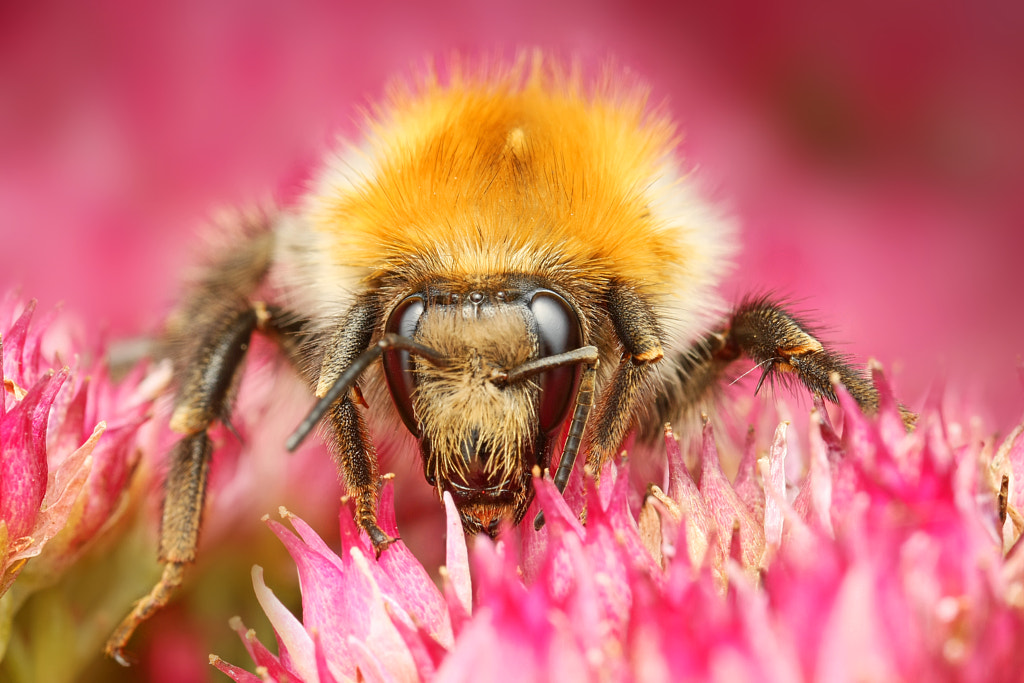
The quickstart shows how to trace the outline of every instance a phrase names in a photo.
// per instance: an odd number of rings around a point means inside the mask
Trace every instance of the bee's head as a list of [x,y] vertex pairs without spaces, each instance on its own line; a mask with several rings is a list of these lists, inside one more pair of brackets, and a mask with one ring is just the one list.
[[502,519],[518,524],[534,495],[530,481],[533,466],[548,467],[551,447],[568,415],[579,373],[579,365],[565,365],[517,376],[514,371],[533,361],[579,348],[582,336],[579,318],[569,303],[553,291],[537,287],[493,289],[429,290],[404,298],[390,313],[385,329],[431,349],[443,360],[441,364],[399,349],[385,354],[384,365],[388,385],[401,419],[420,442],[426,479],[440,491],[448,491],[456,504],[467,532],[496,534]]

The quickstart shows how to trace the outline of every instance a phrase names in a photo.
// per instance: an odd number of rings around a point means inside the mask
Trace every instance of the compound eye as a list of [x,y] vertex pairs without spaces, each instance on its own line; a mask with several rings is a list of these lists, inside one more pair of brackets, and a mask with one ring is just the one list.
[[[539,347],[539,358],[560,354],[580,347],[582,334],[577,315],[563,298],[551,291],[543,290],[534,294],[530,303],[530,308],[536,321]],[[541,399],[539,419],[541,430],[549,432],[561,424],[567,416],[571,398],[580,373],[578,364],[549,370],[540,376]]]
[[[395,405],[401,418],[406,426],[413,435],[419,437],[419,427],[413,411],[412,396],[415,386],[415,378],[413,362],[410,354],[406,351],[387,351],[383,357],[383,366],[388,387]],[[412,339],[424,309],[423,298],[419,295],[413,295],[403,300],[392,312],[385,326],[385,332],[394,333]]]

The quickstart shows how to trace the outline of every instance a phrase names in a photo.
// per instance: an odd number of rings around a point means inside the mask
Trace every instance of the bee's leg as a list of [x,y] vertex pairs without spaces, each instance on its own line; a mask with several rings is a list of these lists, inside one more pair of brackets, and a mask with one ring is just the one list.
[[167,478],[159,556],[159,560],[164,566],[162,576],[150,593],[136,603],[131,612],[119,625],[106,642],[105,653],[123,666],[129,666],[130,660],[125,656],[124,649],[137,628],[167,604],[183,580],[185,566],[194,560],[201,517],[202,504],[206,486],[212,446],[206,432],[202,431],[178,441],[172,453],[172,466]]
[[164,564],[163,576],[151,592],[137,603],[106,643],[106,653],[125,666],[124,648],[136,628],[167,603],[181,583],[185,567],[195,559],[212,450],[207,431],[216,419],[226,420],[229,409],[231,387],[248,348],[252,333],[258,329],[274,335],[294,329],[296,323],[278,309],[257,303],[219,319],[202,340],[182,382],[171,420],[171,429],[185,435],[175,446],[171,455],[172,460],[166,483],[158,561]]
[[[377,524],[377,505],[381,482],[376,454],[361,416],[351,397],[344,397],[331,407],[329,419],[336,438],[337,447],[336,458],[350,495],[355,498],[356,508],[355,518],[358,525],[367,533],[378,555],[396,540],[385,533]],[[335,381],[353,362],[357,357],[369,348],[373,333],[380,323],[380,309],[373,297],[365,296],[358,299],[348,312],[335,333],[324,356],[316,393],[321,398],[327,393]]]
[[367,533],[378,557],[389,545],[397,540],[384,532],[379,526],[377,520],[377,507],[381,481],[376,455],[362,419],[351,399],[347,397],[334,404],[329,418],[337,440],[339,465],[342,470],[349,494],[355,498],[355,519],[359,527]]
[[[765,298],[745,300],[735,309],[724,329],[707,335],[675,360],[675,379],[666,384],[666,392],[659,400],[659,413],[664,420],[677,415],[705,398],[719,381],[728,365],[745,354],[763,369],[757,389],[767,380],[794,378],[814,394],[832,402],[837,402],[832,380],[835,376],[866,413],[877,411],[879,398],[875,387],[866,375],[852,366],[848,358],[822,343],[808,325],[786,310],[784,306]],[[901,406],[900,410],[905,425],[910,429],[916,420],[915,414]]]
[[632,426],[636,407],[649,385],[653,364],[661,360],[664,355],[660,340],[660,331],[654,314],[644,299],[631,289],[616,285],[609,292],[608,304],[611,318],[624,351],[623,356],[603,391],[596,408],[589,440],[589,449],[586,465],[594,477],[599,476],[602,466],[613,457]]

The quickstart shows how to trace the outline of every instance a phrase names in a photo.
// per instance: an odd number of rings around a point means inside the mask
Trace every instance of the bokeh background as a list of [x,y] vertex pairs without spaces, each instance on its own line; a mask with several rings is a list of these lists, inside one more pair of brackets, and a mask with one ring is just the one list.
[[830,329],[829,336],[858,358],[875,357],[893,369],[899,393],[914,407],[937,382],[994,430],[1007,430],[1021,415],[1024,397],[1017,369],[1024,342],[1021,277],[1024,257],[1024,4],[1008,1],[819,3],[813,0],[696,2],[574,1],[320,2],[186,0],[166,3],[99,0],[92,2],[4,3],[0,11],[0,290],[19,286],[46,310],[60,301],[89,328],[115,339],[151,335],[175,298],[182,270],[192,261],[204,220],[221,207],[295,197],[316,160],[336,136],[358,131],[358,109],[380,96],[388,79],[450,53],[511,55],[521,46],[538,46],[595,67],[610,59],[636,73],[674,113],[684,128],[683,154],[715,195],[732,207],[742,227],[742,251],[723,293],[734,301],[748,292],[775,291],[792,298]]
[[913,402],[938,378],[979,398],[997,426],[1004,427],[1024,406],[1014,366],[1024,343],[1020,280],[1024,219],[1024,8],[1010,1],[820,3],[802,0],[779,2],[484,2],[283,3],[270,1],[137,3],[101,0],[93,2],[4,3],[0,21],[0,285],[19,285],[45,305],[59,301],[118,336],[151,331],[165,312],[196,242],[193,237],[213,208],[296,194],[307,171],[335,134],[352,134],[357,128],[356,108],[379,95],[388,79],[435,55],[512,52],[521,45],[540,46],[594,65],[612,57],[644,78],[684,124],[686,157],[742,220],[744,250],[725,293],[735,298],[750,290],[783,292],[813,310],[851,352],[898,366],[898,385]]

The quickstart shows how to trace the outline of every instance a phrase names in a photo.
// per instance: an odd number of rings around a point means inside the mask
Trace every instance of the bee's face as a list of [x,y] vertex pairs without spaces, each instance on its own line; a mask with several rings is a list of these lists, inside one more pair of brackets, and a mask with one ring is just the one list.
[[450,284],[407,296],[392,309],[385,331],[398,333],[438,352],[447,362],[441,367],[401,350],[387,355],[384,363],[386,378],[400,416],[420,442],[426,479],[440,491],[449,491],[458,507],[467,531],[495,534],[502,519],[520,522],[532,498],[531,473],[534,466],[548,467],[553,440],[568,413],[578,372],[576,367],[562,367],[516,382],[503,381],[506,373],[530,361],[579,347],[583,336],[578,315],[562,296],[538,286],[477,288]]

